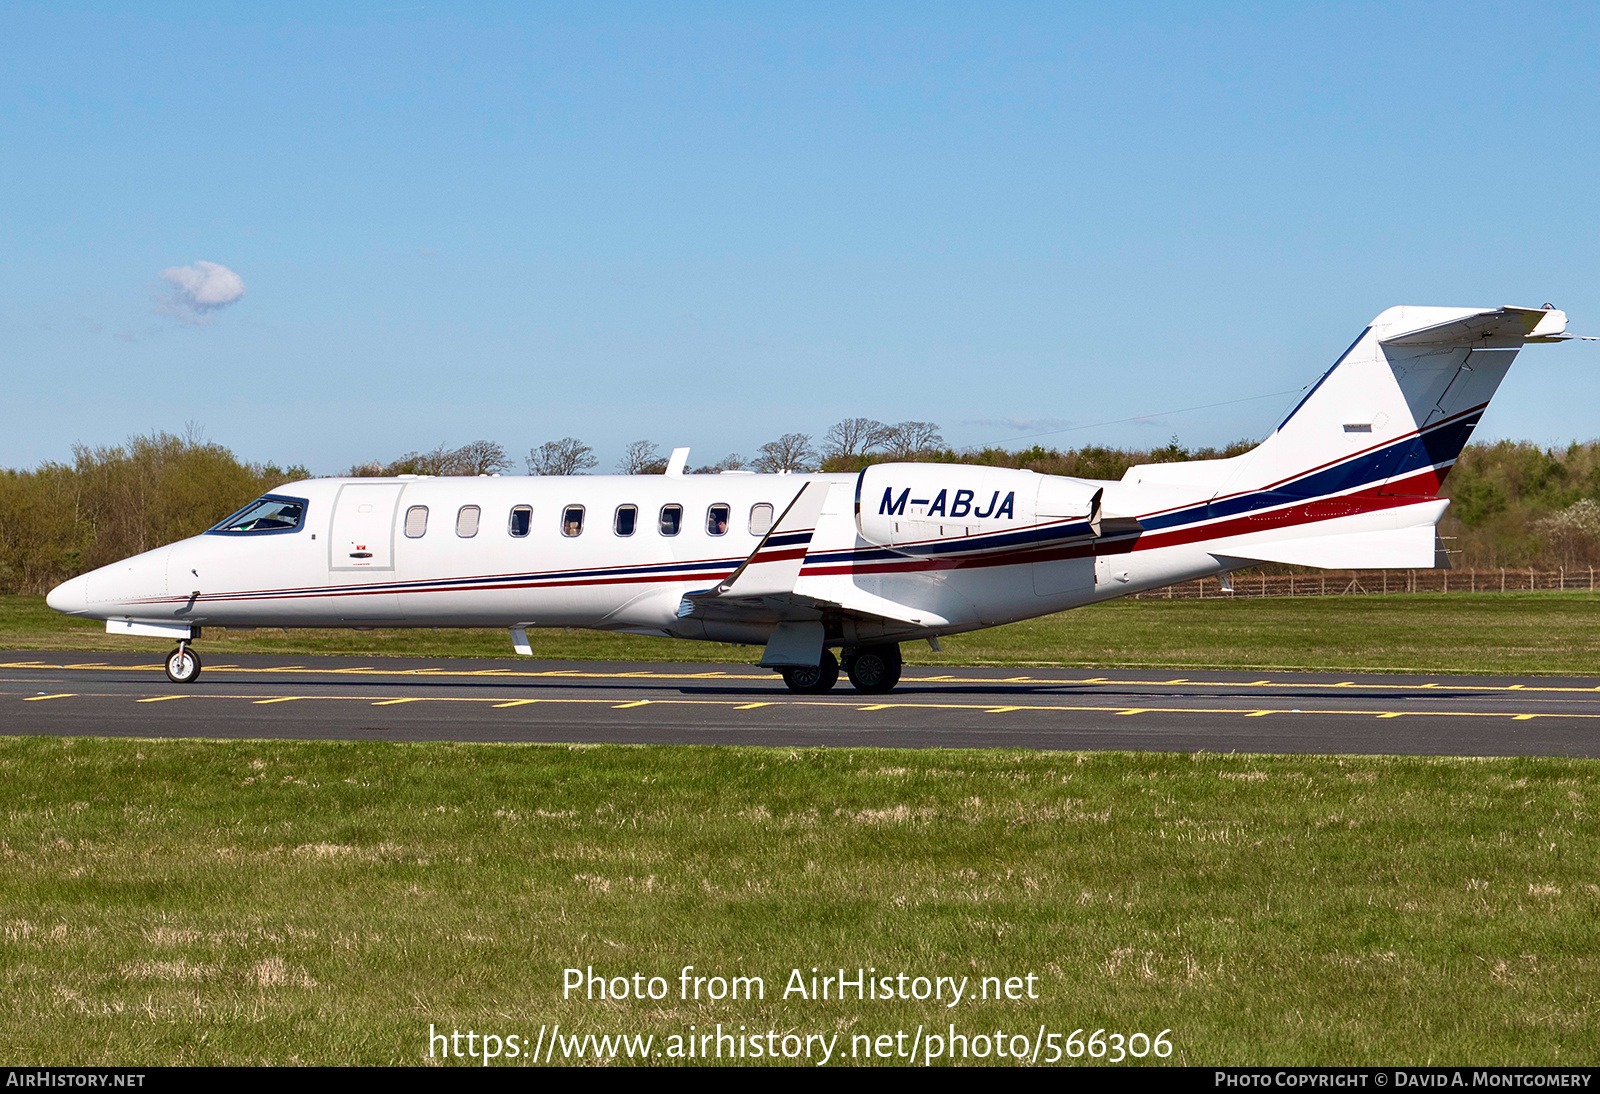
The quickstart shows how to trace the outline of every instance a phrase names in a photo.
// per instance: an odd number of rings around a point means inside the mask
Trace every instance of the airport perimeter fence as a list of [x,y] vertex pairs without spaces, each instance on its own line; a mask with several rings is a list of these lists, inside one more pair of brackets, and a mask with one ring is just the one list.
[[1226,583],[1213,577],[1134,594],[1135,599],[1183,599],[1355,595],[1388,595],[1410,593],[1465,593],[1549,591],[1597,591],[1595,567],[1547,571],[1508,568],[1461,570],[1381,570],[1335,571],[1295,574],[1234,573]]

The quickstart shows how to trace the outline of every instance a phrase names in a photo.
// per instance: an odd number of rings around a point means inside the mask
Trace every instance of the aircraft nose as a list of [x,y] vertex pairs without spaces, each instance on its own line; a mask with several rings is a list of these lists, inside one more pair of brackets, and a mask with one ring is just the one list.
[[87,583],[83,575],[71,579],[57,586],[47,594],[46,600],[47,606],[56,611],[69,614],[82,613],[87,607]]

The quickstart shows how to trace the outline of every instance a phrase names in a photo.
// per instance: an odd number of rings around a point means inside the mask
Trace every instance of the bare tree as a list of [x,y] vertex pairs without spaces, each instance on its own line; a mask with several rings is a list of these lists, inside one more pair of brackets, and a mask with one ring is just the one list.
[[464,475],[478,475],[502,473],[512,468],[512,461],[501,444],[485,440],[477,440],[448,453],[447,460],[450,469],[441,473]]
[[816,471],[819,460],[809,435],[798,433],[789,433],[762,446],[759,454],[753,462],[753,469],[761,473],[774,473],[782,471]]
[[667,464],[666,459],[661,456],[657,445],[647,440],[638,440],[628,445],[622,458],[617,465],[618,472],[627,475],[664,474]]
[[598,460],[593,456],[592,449],[575,438],[567,437],[557,441],[546,442],[537,448],[530,450],[527,462],[530,475],[567,476],[579,474],[588,469],[597,466]]
[[348,473],[352,477],[392,477],[404,474],[439,476],[472,476],[502,472],[511,468],[511,462],[501,444],[480,439],[453,450],[442,444],[429,453],[412,451],[389,463],[374,460],[352,467]]
[[825,436],[822,449],[824,456],[831,458],[854,459],[884,445],[889,438],[891,428],[876,420],[860,417],[843,420],[831,427]]
[[889,428],[881,446],[891,459],[908,459],[924,453],[942,448],[945,442],[936,423],[918,421],[904,421]]
[[746,461],[736,453],[731,453],[716,463],[695,468],[689,471],[690,474],[714,474],[729,470],[743,470],[746,466]]

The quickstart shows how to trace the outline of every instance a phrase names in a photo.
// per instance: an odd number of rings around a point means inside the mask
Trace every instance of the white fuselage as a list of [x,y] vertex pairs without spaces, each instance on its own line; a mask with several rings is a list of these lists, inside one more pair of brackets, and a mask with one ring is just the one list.
[[[764,644],[778,616],[755,609],[734,619],[679,616],[683,596],[721,582],[755,549],[767,527],[752,528],[752,511],[763,505],[768,525],[809,481],[828,491],[794,593],[842,609],[829,620],[830,643],[938,636],[1042,614],[1220,570],[1217,561],[1198,546],[1096,555],[1078,535],[1073,558],[958,551],[964,559],[909,559],[862,540],[856,516],[857,475],[725,475],[327,479],[286,483],[272,494],[304,500],[304,524],[290,534],[195,536],[73,579],[51,592],[50,606],[74,615],[160,624],[242,627],[581,627]],[[1060,522],[1035,515],[1033,493],[1028,491],[1003,521],[961,530],[982,539]],[[1049,478],[1001,469],[960,468],[1027,485]],[[632,534],[617,534],[617,509],[627,505],[637,510]],[[662,509],[682,507],[677,534],[663,534]],[[569,536],[563,519],[575,505],[584,508],[581,530]],[[934,479],[953,473],[948,465],[905,465]],[[718,535],[707,515],[726,505],[726,530]],[[526,533],[514,534],[513,512],[526,508]],[[467,506],[478,509],[476,527],[460,514]]]

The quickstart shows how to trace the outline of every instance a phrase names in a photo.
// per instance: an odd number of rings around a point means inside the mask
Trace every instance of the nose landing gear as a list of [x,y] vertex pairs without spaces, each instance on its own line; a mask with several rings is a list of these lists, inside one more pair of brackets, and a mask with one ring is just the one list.
[[165,673],[172,682],[182,684],[192,683],[201,672],[201,661],[197,653],[189,646],[187,641],[180,640],[178,646],[168,657],[165,662]]

